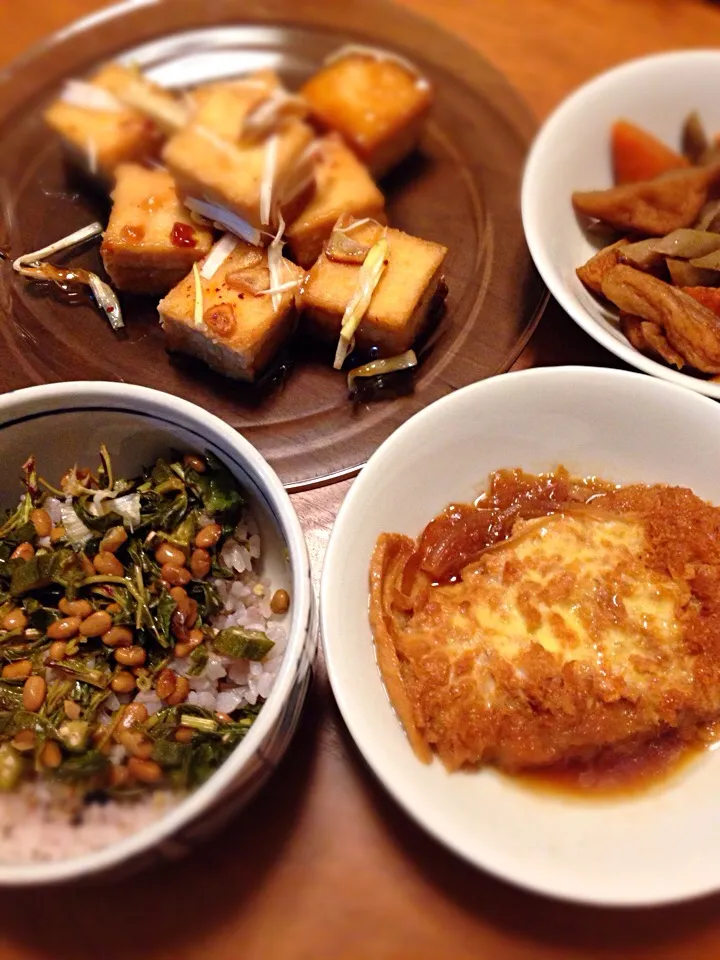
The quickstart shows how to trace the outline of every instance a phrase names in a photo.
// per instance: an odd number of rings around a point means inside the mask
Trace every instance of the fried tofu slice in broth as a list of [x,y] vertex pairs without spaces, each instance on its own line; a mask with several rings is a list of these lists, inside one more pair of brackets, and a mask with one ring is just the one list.
[[114,286],[123,291],[164,295],[185,277],[194,263],[207,255],[213,244],[212,231],[192,221],[188,210],[178,200],[173,180],[168,172],[160,169],[149,169],[136,164],[122,164],[115,170],[116,180],[113,192],[113,205],[101,247],[104,266]]
[[640,352],[652,357],[661,359],[671,365],[680,369],[685,366],[685,360],[669,343],[661,328],[656,324],[633,315],[625,313],[620,313],[620,328],[632,346]]
[[[270,276],[267,251],[240,241],[235,249],[210,278],[201,277],[201,263],[160,302],[158,309],[168,348],[198,358],[222,375],[241,380],[252,381],[259,377],[293,333],[296,325],[295,289],[285,289],[277,294],[278,300],[275,305],[270,290]],[[283,284],[301,280],[303,271],[288,261],[283,261],[281,275]]]
[[689,365],[705,373],[720,374],[720,317],[689,295],[651,275],[624,265],[619,265],[608,273],[602,284],[603,294],[621,310],[639,317],[660,327],[670,345]]
[[310,102],[313,118],[326,129],[338,131],[357,155],[370,169],[374,177],[379,178],[408,155],[416,146],[423,131],[432,101],[432,91],[428,83],[412,70],[394,60],[350,50],[346,54],[327,64],[304,85],[300,93]]
[[649,348],[652,351],[668,364],[680,369],[686,365],[684,357],[672,347],[660,326],[654,323],[647,321],[642,321],[642,331]]
[[[265,71],[246,80],[214,84],[195,93],[194,100],[196,106],[192,121],[167,142],[163,152],[163,160],[175,179],[179,196],[192,207],[193,200],[214,205],[233,214],[252,228],[275,233],[280,213],[288,223],[302,207],[313,188],[311,158],[308,151],[314,138],[313,130],[302,120],[292,117],[282,120],[275,130],[258,138],[245,136],[243,132],[250,117],[282,89],[275,75]],[[270,186],[272,196],[269,210],[263,211],[263,184]],[[305,191],[294,191],[298,183],[305,184]]]
[[117,108],[108,110],[90,108],[67,102],[60,97],[49,106],[44,115],[45,122],[59,134],[73,159],[87,172],[109,185],[113,182],[115,169],[123,162],[146,162],[157,158],[166,136],[157,124],[140,111],[122,103],[122,93],[127,86],[145,83],[155,92],[155,86],[139,78],[136,71],[116,63],[105,64],[88,82],[107,92],[120,101]]
[[619,321],[621,330],[633,347],[641,353],[648,353],[650,348],[642,329],[643,320],[639,317],[621,311]]
[[[377,346],[381,356],[392,356],[408,350],[427,325],[434,299],[440,285],[442,267],[447,250],[443,245],[415,237],[394,229],[368,223],[359,226],[348,235],[358,243],[371,247],[383,233],[388,241],[387,263],[355,335],[356,345],[362,349]],[[329,257],[326,249],[309,272],[302,296],[303,314],[310,332],[324,340],[335,342],[339,336],[346,307],[357,289],[362,260],[358,263],[337,262]]]
[[652,180],[622,185],[604,190],[576,191],[572,196],[572,202],[577,212],[598,220],[622,232],[633,232],[649,236],[662,236],[674,230],[691,226],[696,220],[707,199],[710,186],[720,178],[720,164],[707,167],[693,167],[669,172]]
[[289,248],[295,261],[300,265],[309,269],[321,255],[323,246],[341,215],[346,214],[357,219],[370,218],[384,223],[384,197],[372,178],[368,170],[338,136],[330,135],[318,140],[315,155],[315,193],[286,231]]
[[629,239],[622,238],[617,241],[601,249],[583,265],[575,270],[580,281],[593,292],[602,296],[602,281],[609,271],[619,264],[622,247],[629,245]]

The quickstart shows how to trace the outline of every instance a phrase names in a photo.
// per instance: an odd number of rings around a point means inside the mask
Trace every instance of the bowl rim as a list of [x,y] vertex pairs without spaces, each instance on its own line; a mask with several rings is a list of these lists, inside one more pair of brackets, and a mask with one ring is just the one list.
[[[484,392],[507,388],[515,384],[532,384],[535,392],[541,392],[544,384],[567,380],[569,396],[571,387],[586,389],[589,379],[594,379],[597,390],[611,395],[614,383],[634,381],[636,391],[674,396],[686,404],[704,407],[718,416],[720,409],[710,398],[685,390],[677,385],[633,371],[577,365],[532,368],[496,375],[448,394],[410,418],[379,447],[354,483],[339,510],[326,551],[320,586],[319,622],[321,643],[328,676],[336,703],[346,726],[364,760],[379,782],[406,814],[439,843],[476,868],[483,870],[517,887],[572,903],[609,907],[638,907],[673,903],[698,897],[717,890],[718,885],[698,885],[675,894],[643,896],[641,890],[636,897],[602,897],[564,888],[560,890],[531,878],[523,877],[497,864],[483,862],[454,839],[445,836],[437,818],[414,806],[414,797],[396,783],[378,759],[346,694],[346,687],[341,678],[342,644],[330,638],[332,630],[330,609],[337,591],[335,581],[338,572],[342,569],[347,548],[344,532],[349,516],[361,508],[365,484],[373,472],[370,468],[380,464],[390,455],[394,445],[406,435],[430,425],[438,414],[463,402],[468,395],[475,394],[480,406]],[[383,683],[378,669],[376,682]]]
[[631,59],[598,74],[579,86],[559,103],[542,124],[531,146],[526,163],[521,186],[521,215],[526,241],[535,265],[550,293],[569,316],[588,334],[603,347],[638,370],[703,395],[720,399],[720,384],[702,380],[667,366],[642,354],[625,340],[619,340],[606,330],[570,292],[547,248],[545,240],[546,233],[539,223],[536,207],[549,166],[546,156],[549,146],[566,127],[569,118],[581,108],[587,97],[607,86],[614,86],[617,82],[630,80],[644,73],[649,66],[665,66],[669,68],[688,61],[707,61],[720,62],[720,49],[699,48],[669,51]]
[[103,381],[76,381],[27,387],[0,395],[0,426],[23,420],[26,415],[41,416],[59,407],[65,411],[98,407],[123,410],[157,420],[163,419],[185,430],[191,423],[214,445],[232,455],[233,464],[246,470],[262,492],[275,517],[288,550],[291,571],[293,604],[285,657],[271,692],[250,731],[216,773],[162,817],[100,850],[61,860],[14,864],[0,862],[0,886],[26,886],[66,881],[98,874],[131,860],[169,839],[180,829],[196,820],[202,812],[213,807],[243,769],[257,753],[263,766],[273,768],[274,760],[262,754],[264,743],[280,721],[300,670],[310,666],[314,655],[313,616],[313,594],[310,563],[302,528],[289,496],[274,470],[247,439],[213,414],[182,398],[143,386]]

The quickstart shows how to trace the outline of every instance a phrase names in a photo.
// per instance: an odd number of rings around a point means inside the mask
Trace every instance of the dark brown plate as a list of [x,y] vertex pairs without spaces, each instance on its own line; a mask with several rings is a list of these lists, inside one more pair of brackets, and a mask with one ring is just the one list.
[[[97,218],[107,217],[107,201],[77,183],[64,165],[58,143],[44,127],[40,113],[66,76],[81,76],[101,61],[120,56],[132,59],[163,84],[179,87],[268,66],[277,67],[289,85],[295,88],[338,45],[352,41],[392,47],[415,61],[436,86],[434,116],[420,150],[385,180],[390,222],[408,232],[444,243],[449,249],[445,270],[450,293],[437,340],[427,353],[409,395],[365,404],[348,402],[345,377],[307,347],[296,345],[292,369],[258,389],[227,380],[192,362],[167,356],[153,300],[125,297],[127,336],[120,340],[84,298],[69,304],[65,298],[15,277],[8,261],[0,266],[0,391],[58,380],[104,379],[148,385],[187,398],[225,419],[254,443],[293,490],[319,484],[356,470],[396,427],[421,408],[454,389],[508,369],[530,335],[547,299],[525,245],[519,211],[519,188],[525,152],[534,127],[526,109],[506,82],[477,54],[433,25],[381,0],[335,3],[313,0],[266,0],[261,5],[235,0],[161,0],[155,3],[112,7],[65,30],[17,61],[0,79],[0,198],[6,247],[12,257],[33,250]],[[75,261],[100,272],[98,251],[92,248]]]

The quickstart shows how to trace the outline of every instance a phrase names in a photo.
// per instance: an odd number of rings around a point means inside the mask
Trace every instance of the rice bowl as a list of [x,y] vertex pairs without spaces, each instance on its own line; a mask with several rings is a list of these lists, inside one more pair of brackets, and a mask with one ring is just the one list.
[[[157,843],[181,826],[187,827],[182,842],[208,833],[212,824],[231,815],[230,795],[236,797],[235,808],[257,789],[287,745],[298,718],[308,681],[314,647],[307,557],[297,521],[276,476],[248,444],[225,425],[188,404],[152,391],[99,384],[75,385],[26,390],[2,399],[0,445],[9,463],[32,447],[50,458],[49,476],[75,458],[86,459],[94,437],[104,436],[124,470],[135,470],[169,448],[199,447],[199,443],[226,464],[249,492],[249,506],[222,547],[222,565],[233,568],[233,579],[213,578],[221,603],[210,624],[214,630],[242,629],[266,633],[273,646],[270,654],[255,663],[211,651],[201,670],[190,671],[190,657],[173,655],[167,667],[189,684],[184,710],[194,712],[247,710],[264,702],[245,735],[217,772],[190,793],[158,789],[128,805],[106,797],[89,804],[69,802],[68,790],[23,784],[16,793],[0,795],[0,883],[29,883],[66,878],[100,870],[126,860],[157,855]],[[135,690],[132,695],[120,693],[107,697],[111,712],[130,702],[143,708],[151,718],[167,707],[154,690]],[[270,608],[270,586],[288,590],[293,602],[287,616],[275,616]],[[0,486],[0,503],[8,505],[9,476]],[[123,764],[122,747],[110,747],[110,761]],[[48,439],[48,416],[54,419],[52,438]]]

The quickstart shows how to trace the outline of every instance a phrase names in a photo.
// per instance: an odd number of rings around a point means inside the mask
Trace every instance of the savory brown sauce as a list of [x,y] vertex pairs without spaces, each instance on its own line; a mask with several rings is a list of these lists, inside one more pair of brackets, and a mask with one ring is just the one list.
[[464,566],[478,559],[487,549],[508,540],[517,521],[538,518],[580,506],[599,494],[612,489],[611,485],[593,478],[582,479],[572,478],[566,470],[560,468],[553,474],[534,476],[515,470],[499,471],[493,475],[490,489],[471,504],[451,504],[427,525],[420,538],[417,552],[419,568],[432,576],[434,583],[453,582],[459,575]]
[[39,281],[53,282],[65,292],[69,292],[78,284],[89,284],[91,274],[82,268],[60,268],[47,263],[41,263],[32,267],[32,278]]
[[646,792],[663,784],[678,774],[713,745],[705,739],[686,741],[673,732],[646,744],[635,751],[622,753],[607,751],[586,762],[578,760],[530,771],[508,774],[514,781],[539,792],[574,796],[583,799],[622,798]]
[[[90,294],[89,289],[93,273],[79,267],[65,268],[57,267],[51,264],[42,262],[25,268],[23,273],[39,283],[46,283],[50,285],[50,290],[65,303],[73,304],[86,302]],[[111,304],[104,304],[103,309],[108,315],[114,313],[115,307]]]

